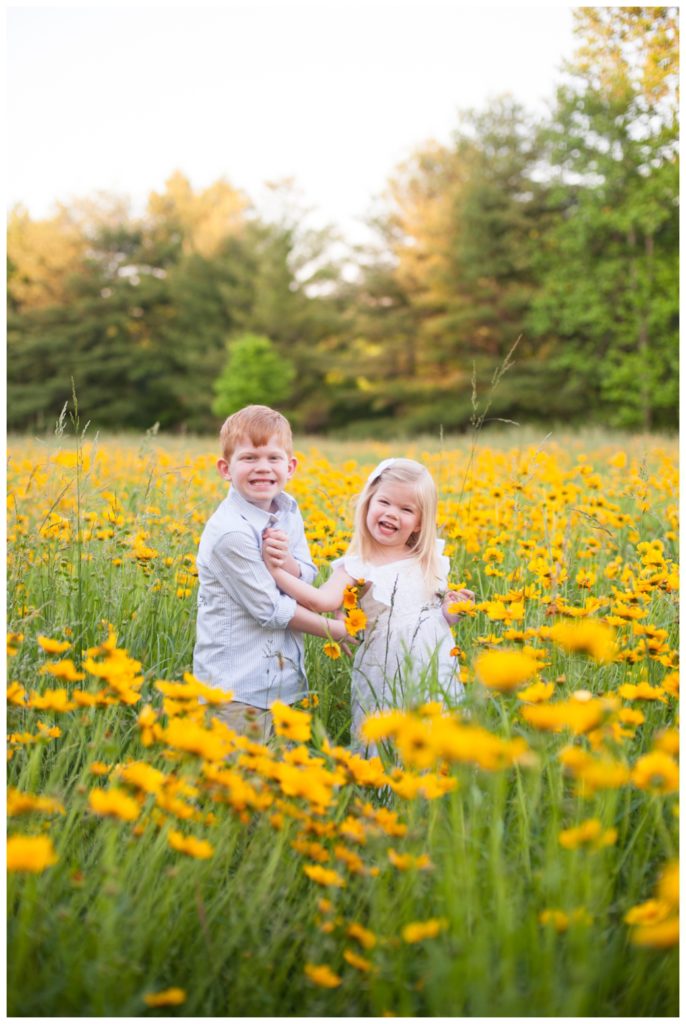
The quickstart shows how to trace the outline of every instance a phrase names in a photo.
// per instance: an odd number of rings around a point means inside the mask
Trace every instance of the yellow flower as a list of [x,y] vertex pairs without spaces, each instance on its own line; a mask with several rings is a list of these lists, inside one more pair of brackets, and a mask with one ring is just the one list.
[[60,801],[49,797],[24,793],[13,787],[9,787],[7,793],[7,816],[15,816],[26,813],[65,814],[65,809]]
[[53,847],[52,839],[47,836],[29,836],[16,835],[9,837],[7,844],[7,871],[39,873],[56,863],[58,859]]
[[677,762],[668,754],[660,750],[650,752],[637,760],[631,775],[631,781],[639,788],[663,794],[668,794],[677,791],[679,786],[679,770]]
[[630,936],[633,944],[644,947],[657,948],[668,948],[677,944],[679,940],[679,919],[677,915],[656,923],[636,927]]
[[323,648],[324,654],[332,660],[338,660],[341,656],[341,649],[338,643],[333,641],[324,643]]
[[410,854],[400,854],[392,848],[387,848],[387,855],[390,862],[393,866],[402,871],[410,869],[423,870],[429,870],[433,868],[433,864],[427,854],[422,854],[418,856],[414,856]]
[[37,642],[46,653],[51,654],[60,654],[68,650],[71,645],[69,641],[60,641],[40,635],[37,638]]
[[343,598],[343,606],[346,610],[350,610],[356,607],[358,599],[358,587],[354,585],[351,585],[345,588]]
[[345,619],[345,624],[347,632],[354,637],[365,628],[367,620],[366,614],[360,608],[352,608],[347,613]]
[[311,718],[308,712],[297,710],[284,703],[277,701],[270,706],[273,719],[275,734],[299,742],[308,742],[311,737]]
[[448,925],[447,919],[443,918],[436,918],[423,921],[413,922],[404,926],[401,933],[404,942],[411,944],[417,943],[426,939],[436,937],[441,931],[446,929]]
[[166,780],[164,773],[143,762],[132,762],[119,768],[117,774],[123,781],[148,793],[159,793]]
[[307,864],[303,866],[304,873],[313,881],[323,886],[345,887],[346,883],[339,873],[334,870],[324,868],[319,865],[313,865]]
[[18,646],[24,639],[24,634],[13,632],[7,632],[7,657],[15,656],[18,651]]
[[550,638],[558,645],[569,652],[586,654],[599,663],[614,661],[617,652],[614,637],[614,633],[610,627],[595,619],[586,619],[582,621],[564,622],[559,622],[550,628]]
[[334,988],[340,985],[342,981],[341,977],[331,970],[330,966],[323,964],[317,965],[310,963],[306,963],[304,969],[307,976],[313,983],[321,987],[328,988]]
[[650,701],[655,700],[663,703],[667,703],[667,699],[664,695],[664,690],[660,687],[654,687],[644,681],[642,681],[637,684],[631,684],[627,683],[620,686],[618,692],[621,697],[628,700],[645,700]]
[[175,830],[170,830],[167,837],[169,845],[174,849],[196,859],[208,859],[214,855],[214,847],[208,842],[204,840],[200,840],[192,836],[185,836],[181,833]]
[[375,969],[372,962],[348,949],[343,950],[343,958],[353,967],[365,973],[368,973]]
[[614,844],[617,839],[617,830],[613,828],[603,831],[601,823],[598,819],[593,818],[585,821],[576,827],[561,831],[558,838],[561,845],[567,849],[575,849],[581,846],[588,846],[595,849]]
[[634,906],[624,915],[624,922],[630,925],[637,925],[654,924],[665,920],[671,914],[671,908],[668,903],[658,899],[650,899],[644,903]]
[[523,702],[532,703],[541,703],[548,700],[555,691],[555,683],[537,682],[517,693],[517,698]]
[[60,688],[53,690],[47,689],[40,695],[33,690],[27,705],[32,708],[57,712],[67,712],[73,710],[77,705],[71,701],[65,688]]
[[177,987],[173,987],[156,993],[151,993],[144,996],[144,1001],[149,1007],[153,1007],[173,1006],[180,1005],[186,1001],[187,995],[185,990]]
[[64,659],[57,662],[52,662],[44,664],[39,671],[42,674],[49,674],[61,679],[71,682],[83,680],[85,677],[84,673],[77,670],[72,659]]
[[367,950],[372,949],[376,944],[377,940],[375,934],[358,923],[354,922],[347,927],[347,935],[356,940]]
[[525,653],[512,649],[486,651],[477,658],[474,667],[476,675],[488,688],[504,691],[510,691],[520,686],[535,674],[538,670],[538,662]]
[[140,809],[139,804],[122,790],[114,787],[108,790],[96,789],[89,794],[89,807],[95,813],[102,816],[109,816],[128,821],[132,821],[139,817]]

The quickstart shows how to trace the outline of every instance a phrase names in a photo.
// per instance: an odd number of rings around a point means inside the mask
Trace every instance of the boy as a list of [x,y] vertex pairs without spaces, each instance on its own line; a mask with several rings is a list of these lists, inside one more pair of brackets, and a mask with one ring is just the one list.
[[265,406],[251,405],[231,415],[220,429],[222,456],[217,463],[218,472],[231,484],[228,495],[207,522],[200,541],[197,559],[199,585],[196,641],[193,660],[193,674],[208,685],[233,692],[234,700],[214,713],[237,732],[266,739],[271,731],[270,703],[279,700],[291,705],[307,694],[302,632],[344,641],[346,630],[341,620],[329,619],[303,608],[278,589],[261,556],[264,531],[273,527],[287,534],[289,552],[283,567],[311,584],[317,571],[310,559],[302,518],[295,500],[283,491],[296,469],[290,425],[283,415]]

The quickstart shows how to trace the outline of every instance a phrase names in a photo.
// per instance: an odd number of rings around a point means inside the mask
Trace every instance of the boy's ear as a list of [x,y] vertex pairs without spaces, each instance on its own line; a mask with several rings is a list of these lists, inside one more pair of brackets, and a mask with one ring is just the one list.
[[217,461],[217,469],[221,477],[226,480],[230,482],[231,479],[228,460],[220,457]]
[[288,480],[292,477],[297,467],[297,459],[293,456],[289,459],[288,466]]

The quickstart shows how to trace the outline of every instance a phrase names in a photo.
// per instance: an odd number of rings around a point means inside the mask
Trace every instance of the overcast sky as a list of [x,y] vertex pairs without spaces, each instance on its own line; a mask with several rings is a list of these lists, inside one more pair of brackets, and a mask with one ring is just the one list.
[[127,195],[139,209],[151,190],[160,190],[172,170],[181,169],[198,189],[224,177],[259,203],[262,182],[294,176],[306,200],[326,219],[352,233],[397,163],[429,137],[446,143],[457,125],[457,111],[483,107],[489,98],[508,91],[530,110],[542,112],[552,99],[562,61],[574,53],[571,6],[482,6],[435,0],[316,0],[252,0],[241,3],[228,0],[220,6],[8,6],[7,11],[8,206],[20,201],[36,217],[48,216],[54,202],[105,190]]

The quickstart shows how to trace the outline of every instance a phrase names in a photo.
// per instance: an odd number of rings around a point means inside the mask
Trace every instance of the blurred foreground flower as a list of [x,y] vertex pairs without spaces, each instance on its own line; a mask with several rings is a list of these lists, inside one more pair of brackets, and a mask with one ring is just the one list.
[[7,870],[13,872],[24,872],[39,873],[56,863],[58,858],[53,846],[52,838],[45,836],[26,836],[17,835],[9,837],[7,845]]
[[302,743],[309,742],[311,735],[311,719],[309,713],[297,710],[279,701],[272,703],[270,710],[272,714],[275,733],[280,736]]
[[536,660],[523,652],[511,649],[487,651],[479,656],[474,665],[475,672],[480,681],[489,688],[506,692],[515,689],[520,686],[533,676],[538,671],[539,665]]
[[549,635],[553,642],[567,651],[574,653],[582,653],[601,663],[613,661],[617,652],[613,630],[605,624],[597,620],[587,619],[582,621],[566,622],[559,622],[551,627]]

